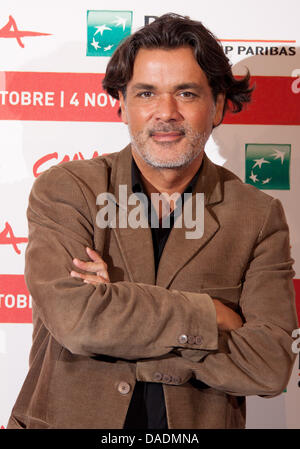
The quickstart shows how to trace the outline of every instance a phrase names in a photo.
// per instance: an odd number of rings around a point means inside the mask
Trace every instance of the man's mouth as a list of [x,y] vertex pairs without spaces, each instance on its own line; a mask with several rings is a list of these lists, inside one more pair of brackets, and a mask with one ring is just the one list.
[[150,135],[153,139],[154,140],[158,142],[173,142],[179,140],[184,136],[184,132],[180,131],[174,131],[166,132],[158,131],[154,131],[150,133]]

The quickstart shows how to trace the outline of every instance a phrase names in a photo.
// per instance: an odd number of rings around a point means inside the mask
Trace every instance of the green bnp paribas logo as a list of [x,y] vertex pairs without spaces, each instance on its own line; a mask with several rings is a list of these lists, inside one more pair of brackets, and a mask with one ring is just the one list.
[[103,11],[87,10],[87,56],[111,56],[120,42],[125,38],[131,34],[132,18],[132,11]]
[[291,146],[290,144],[246,144],[246,161],[245,182],[253,185],[262,190],[290,190],[290,168]]

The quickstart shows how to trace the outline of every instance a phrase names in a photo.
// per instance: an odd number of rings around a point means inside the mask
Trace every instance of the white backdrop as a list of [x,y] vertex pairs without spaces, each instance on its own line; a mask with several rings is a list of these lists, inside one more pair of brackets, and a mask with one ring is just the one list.
[[[88,37],[87,11],[104,11],[103,2],[93,0],[40,2],[33,0],[11,0],[0,5],[0,218],[0,427],[5,428],[10,412],[27,372],[32,328],[31,320],[30,297],[23,282],[24,256],[27,238],[26,208],[29,193],[36,176],[47,168],[66,159],[85,158],[120,150],[129,142],[127,129],[116,117],[118,105],[102,93],[101,76],[105,71],[108,60],[107,56],[87,56],[95,48]],[[300,55],[299,51],[300,33],[299,21],[300,7],[298,0],[287,0],[283,3],[269,0],[255,0],[243,4],[237,0],[204,2],[170,0],[145,2],[111,0],[106,9],[113,11],[117,18],[123,10],[132,12],[132,32],[144,25],[147,16],[158,16],[167,12],[175,12],[203,22],[220,40],[233,64],[235,75],[243,75],[247,66],[257,85],[257,95],[249,111],[238,116],[229,116],[221,126],[215,130],[207,145],[207,154],[213,161],[230,169],[245,181],[246,144],[254,144],[263,150],[262,143],[275,146],[290,145],[288,179],[282,179],[280,189],[265,191],[282,201],[290,227],[292,251],[296,273],[295,288],[300,290],[299,186],[300,156]],[[247,428],[300,428],[300,371],[299,354],[286,392],[273,399],[247,398],[248,411]],[[95,41],[101,42],[101,31],[95,35]],[[94,105],[86,98],[95,99]]]

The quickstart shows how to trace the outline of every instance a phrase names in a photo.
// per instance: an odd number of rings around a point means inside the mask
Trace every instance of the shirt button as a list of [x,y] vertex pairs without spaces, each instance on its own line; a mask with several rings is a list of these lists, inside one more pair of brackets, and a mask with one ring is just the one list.
[[203,343],[203,339],[202,336],[196,336],[196,343],[197,345],[201,345]]
[[166,374],[164,374],[163,377],[163,382],[167,383],[171,382],[171,376],[170,376]]
[[129,393],[130,389],[131,389],[130,385],[126,382],[123,381],[119,383],[118,388],[119,393],[124,395]]
[[188,339],[188,343],[191,344],[195,344],[196,340],[196,337],[192,336],[189,336]]
[[188,339],[187,335],[183,334],[181,335],[180,335],[178,339],[179,343],[183,344],[187,343]]
[[160,372],[156,372],[154,375],[154,380],[157,381],[161,381],[163,377],[161,373]]

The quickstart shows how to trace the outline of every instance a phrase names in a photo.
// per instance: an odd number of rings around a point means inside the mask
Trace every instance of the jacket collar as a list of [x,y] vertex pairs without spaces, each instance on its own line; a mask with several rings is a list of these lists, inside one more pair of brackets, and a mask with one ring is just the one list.
[[[193,208],[196,207],[196,193],[204,193],[204,232],[201,238],[195,239],[187,239],[185,234],[191,230],[183,226],[179,228],[174,227],[171,231],[160,260],[156,280],[155,278],[154,257],[151,230],[148,226],[148,218],[143,215],[143,222],[146,226],[134,229],[129,226],[122,228],[118,227],[113,229],[128,272],[129,279],[133,282],[139,282],[149,284],[155,284],[168,288],[179,270],[215,235],[219,228],[219,224],[215,216],[211,211],[211,206],[223,200],[223,189],[217,166],[210,161],[208,157],[204,154],[201,171],[197,180],[192,198]],[[111,191],[114,195],[118,204],[117,211],[117,221],[125,199],[119,197],[119,185],[127,186],[127,215],[137,206],[135,205],[128,206],[128,199],[132,192],[131,164],[132,158],[130,144],[125,149],[119,152],[112,167],[111,180]]]
[[[215,204],[223,200],[223,194],[221,182],[217,167],[204,153],[201,169],[201,171],[195,186],[195,192],[204,193],[205,205]],[[131,188],[132,182],[131,164],[132,162],[131,146],[129,145],[118,153],[116,160],[112,167],[112,174],[111,181],[112,179],[113,192],[116,198],[118,205],[119,203],[119,192],[118,185],[127,185],[128,187],[127,191],[128,197],[132,192]]]

